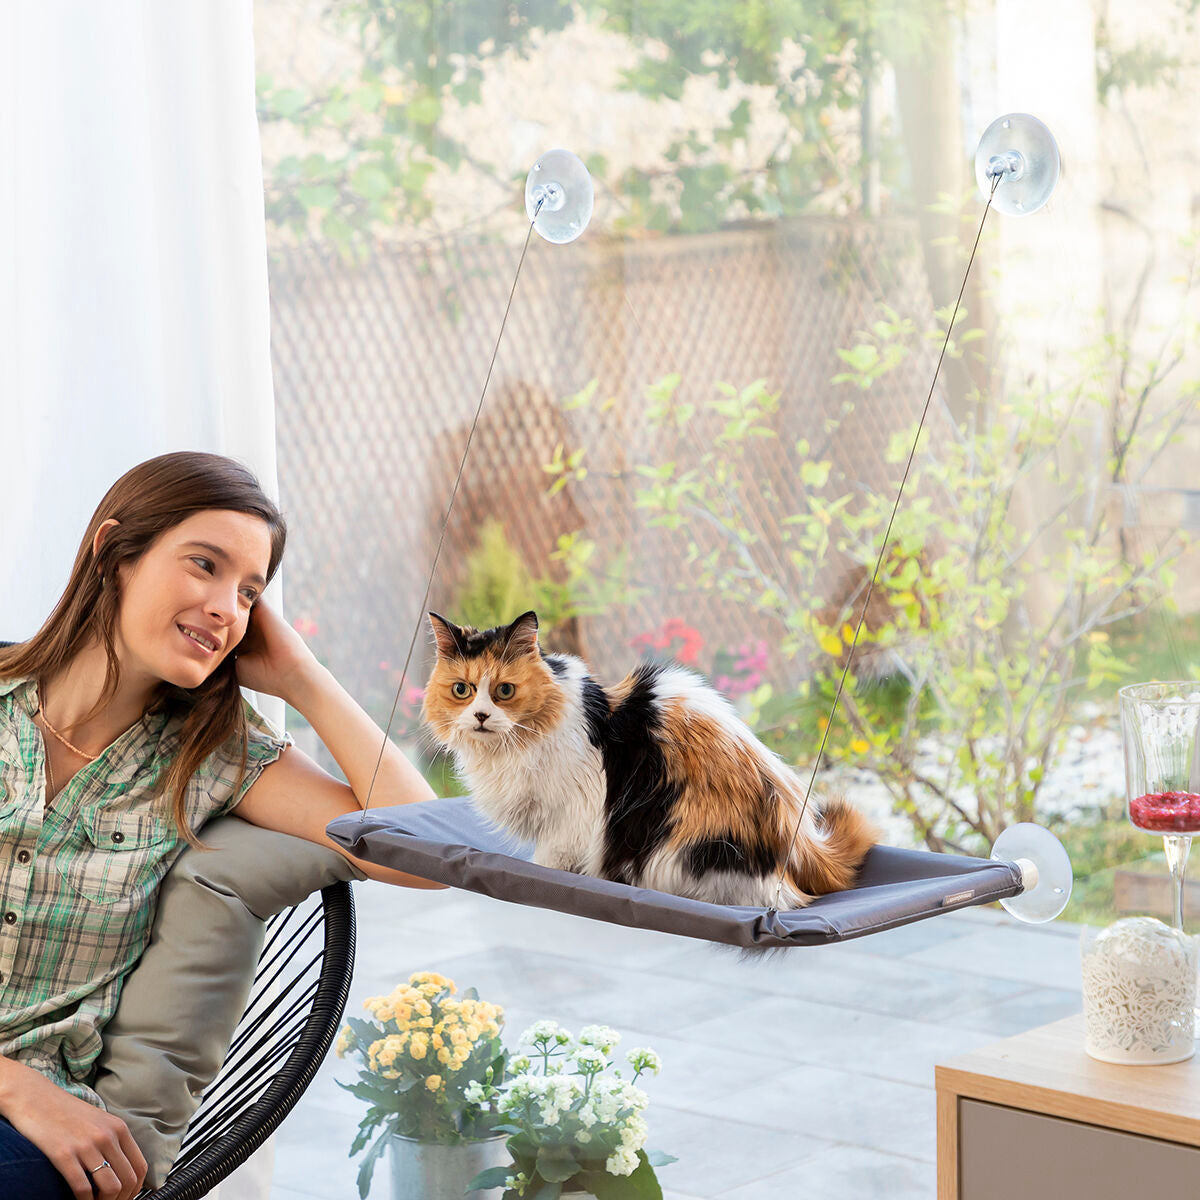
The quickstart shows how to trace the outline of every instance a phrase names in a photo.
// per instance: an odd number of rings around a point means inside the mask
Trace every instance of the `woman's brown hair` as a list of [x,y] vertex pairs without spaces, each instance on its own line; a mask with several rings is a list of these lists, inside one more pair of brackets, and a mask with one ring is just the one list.
[[[0,650],[0,678],[26,677],[49,678],[65,668],[83,648],[98,638],[107,652],[106,678],[97,704],[88,717],[95,716],[114,695],[121,679],[113,636],[121,602],[120,567],[133,565],[160,535],[201,510],[230,510],[259,517],[268,525],[271,548],[267,581],[276,574],[286,543],[286,522],[249,470],[233,460],[211,453],[177,452],[152,458],[128,471],[108,491],[93,514],[80,545],[66,589],[47,621],[30,640]],[[179,749],[159,783],[158,796],[165,796],[179,833],[192,844],[199,844],[186,821],[186,788],[194,773],[209,755],[232,738],[241,747],[241,777],[247,765],[248,733],[232,654],[228,654],[209,678],[196,689],[182,689],[164,681],[147,711],[182,716]],[[95,536],[101,525],[112,518],[120,522],[107,533],[96,556],[92,554]]]

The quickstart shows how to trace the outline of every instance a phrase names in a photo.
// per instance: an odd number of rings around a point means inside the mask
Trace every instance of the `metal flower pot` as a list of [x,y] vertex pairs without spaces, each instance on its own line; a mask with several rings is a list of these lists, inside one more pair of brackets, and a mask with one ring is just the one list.
[[[510,1158],[505,1145],[506,1135],[500,1135],[484,1140],[450,1144],[424,1142],[393,1134],[389,1139],[388,1148],[391,1165],[391,1200],[464,1200],[468,1195],[467,1186],[474,1177],[484,1170],[509,1163]],[[483,1200],[489,1193],[469,1193],[471,1200]]]

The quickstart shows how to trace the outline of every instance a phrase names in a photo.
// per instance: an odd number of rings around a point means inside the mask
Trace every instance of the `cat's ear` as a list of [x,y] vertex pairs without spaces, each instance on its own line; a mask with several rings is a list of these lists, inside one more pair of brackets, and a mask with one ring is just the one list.
[[439,655],[445,657],[461,656],[464,652],[462,636],[462,631],[437,613],[429,612],[429,619]]
[[538,625],[537,613],[531,610],[523,614],[511,623],[505,636],[505,649],[515,657],[530,655],[537,657],[540,653],[537,639]]

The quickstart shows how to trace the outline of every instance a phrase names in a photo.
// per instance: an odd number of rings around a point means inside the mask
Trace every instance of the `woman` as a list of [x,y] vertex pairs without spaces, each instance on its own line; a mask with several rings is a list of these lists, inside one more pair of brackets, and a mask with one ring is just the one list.
[[[88,1083],[101,1048],[100,1031],[116,1009],[122,981],[148,940],[157,886],[174,859],[211,818],[232,811],[250,822],[340,850],[323,832],[333,817],[361,808],[378,761],[384,734],[317,661],[296,633],[260,600],[278,568],[287,536],[284,520],[245,467],[218,455],[176,452],[131,469],[108,491],[89,523],[66,589],[50,618],[30,641],[0,651],[0,1197],[129,1200],[140,1190],[147,1166],[124,1123],[106,1112]],[[240,687],[279,696],[307,719],[346,775],[349,786],[335,780],[269,727],[241,697]],[[373,798],[391,805],[425,799],[433,794],[418,770],[388,741],[375,780]],[[408,886],[430,887],[429,882],[359,861],[368,876]]]

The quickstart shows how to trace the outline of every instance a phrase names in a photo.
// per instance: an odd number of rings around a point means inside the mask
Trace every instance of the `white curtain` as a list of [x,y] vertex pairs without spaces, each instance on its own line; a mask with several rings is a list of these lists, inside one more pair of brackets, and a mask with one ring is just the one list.
[[[60,594],[88,517],[109,485],[131,465],[168,450],[199,449],[229,454],[251,466],[270,495],[277,495],[261,163],[255,111],[252,0],[0,0],[0,606],[0,638],[19,639],[35,632]],[[270,1156],[253,1179],[224,1185],[221,1198],[267,1195]]]
[[62,588],[87,519],[107,487],[129,466],[168,449],[204,449],[228,454],[246,462],[273,493],[276,479],[261,164],[255,111],[251,0],[5,0],[0,5],[0,425],[4,490],[0,519],[0,636],[27,637],[42,622]]

